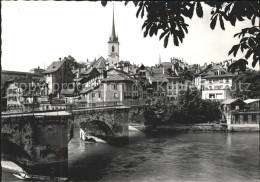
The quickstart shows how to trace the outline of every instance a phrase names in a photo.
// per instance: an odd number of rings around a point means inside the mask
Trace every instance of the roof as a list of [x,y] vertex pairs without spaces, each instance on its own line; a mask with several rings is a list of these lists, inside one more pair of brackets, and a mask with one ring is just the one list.
[[43,76],[39,74],[28,72],[11,71],[6,70],[2,70],[1,73],[1,86],[3,86],[6,82],[8,80],[15,77],[20,78],[30,78],[28,77],[37,78],[43,78]]
[[62,66],[65,61],[64,60],[62,61],[57,61],[53,62],[50,66],[48,66],[46,71],[43,72],[43,74],[51,73],[55,72]]
[[[234,75],[230,73],[229,73],[224,69],[222,65],[218,64],[217,64],[213,66],[208,65],[210,66],[206,66],[208,67],[202,71],[201,72],[199,75],[203,76],[205,78],[218,78],[233,77]],[[215,75],[215,72],[218,71],[221,73],[223,73],[219,75]]]
[[140,67],[136,69],[136,73],[137,72],[140,70],[145,70],[150,73],[151,72],[151,68],[149,67],[147,67],[142,64],[141,65]]
[[154,67],[151,71],[156,74],[162,74],[163,72],[163,68],[161,67]]
[[93,68],[101,69],[105,68],[106,64],[106,60],[101,56],[99,59],[92,64]]
[[35,83],[36,84],[40,82],[40,79],[38,78],[32,78],[28,77],[28,78],[12,77],[12,78],[6,81],[6,83],[10,82],[15,83],[17,83],[19,87],[22,86],[28,85],[32,83]]
[[99,69],[105,69],[106,67],[106,60],[101,56],[99,59],[91,63],[89,68],[85,71],[80,74],[89,74],[94,68]]
[[85,89],[84,87],[80,93],[83,94],[88,92],[92,90],[92,88],[90,87],[85,87]]
[[80,77],[82,78],[74,78],[73,81],[78,82],[79,82],[84,78]]
[[169,81],[165,75],[163,74],[157,74],[155,75],[150,77],[151,81],[154,82],[158,82],[156,81],[163,82],[169,82]]
[[13,71],[6,70],[2,70],[1,73],[2,74],[10,74],[25,75],[40,76],[42,76],[40,74],[28,72]]
[[91,68],[93,69],[88,69],[80,74],[83,74],[81,75],[87,76],[91,76],[91,77],[101,74],[101,72],[96,68]]
[[256,102],[259,102],[260,100],[260,99],[248,99],[243,101],[247,104],[248,104]]
[[208,75],[203,78],[222,78],[229,77],[233,77],[234,75],[230,73],[225,73],[227,74],[217,75]]
[[121,74],[116,74],[118,75],[114,75],[108,76],[108,77],[103,79],[102,81],[133,81],[131,78],[125,75]]
[[170,62],[164,62],[160,64],[164,67],[164,71],[167,72],[167,70],[172,68],[173,64]]
[[74,89],[65,89],[61,90],[60,94],[63,95],[74,95]]
[[230,104],[238,101],[242,101],[243,102],[242,100],[238,99],[226,99],[228,100],[224,100],[221,104]]

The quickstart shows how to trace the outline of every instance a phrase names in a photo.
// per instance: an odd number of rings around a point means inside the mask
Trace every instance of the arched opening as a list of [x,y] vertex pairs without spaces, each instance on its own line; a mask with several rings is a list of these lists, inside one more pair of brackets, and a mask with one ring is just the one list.
[[175,97],[171,97],[170,100],[171,101],[175,101]]
[[6,159],[4,160],[9,160],[14,162],[17,163],[17,161],[26,160],[31,160],[31,156],[20,146],[8,140],[4,139],[1,140],[2,146],[2,158]]
[[93,120],[93,121],[81,123],[80,126],[83,132],[82,135],[93,136],[94,136],[106,141],[110,138],[114,136],[112,129],[104,122],[97,120]]

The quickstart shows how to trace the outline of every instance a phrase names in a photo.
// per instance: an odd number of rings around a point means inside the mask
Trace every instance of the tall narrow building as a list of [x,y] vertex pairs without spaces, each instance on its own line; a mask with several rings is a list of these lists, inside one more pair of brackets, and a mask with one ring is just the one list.
[[108,45],[108,63],[110,67],[115,65],[117,63],[118,65],[119,59],[119,47],[118,36],[116,36],[115,30],[114,13],[114,7],[113,10],[113,15],[112,26],[112,30],[111,34],[109,38]]

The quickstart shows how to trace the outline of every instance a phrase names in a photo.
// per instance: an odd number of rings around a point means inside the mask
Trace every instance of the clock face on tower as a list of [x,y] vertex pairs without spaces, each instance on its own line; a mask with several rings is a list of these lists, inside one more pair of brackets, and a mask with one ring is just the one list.
[[113,57],[113,59],[116,55],[116,53],[111,53],[111,57]]

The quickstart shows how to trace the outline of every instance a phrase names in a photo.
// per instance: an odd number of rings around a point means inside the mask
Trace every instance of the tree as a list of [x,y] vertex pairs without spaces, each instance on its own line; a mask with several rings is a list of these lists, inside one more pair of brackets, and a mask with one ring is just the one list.
[[74,57],[73,57],[69,55],[70,56],[64,57],[63,61],[64,60],[65,61],[67,65],[71,70],[81,68],[79,67],[84,67],[84,64],[82,63],[77,62]]
[[[229,53],[229,54],[233,53],[235,57],[239,47],[243,53],[243,51],[247,50],[245,57],[247,60],[251,55],[253,59],[252,65],[254,68],[258,61],[260,65],[260,45],[259,24],[255,25],[260,16],[260,1],[242,2],[244,1],[225,2],[209,1],[204,3],[204,5],[198,1],[170,1],[166,2],[154,1],[132,1],[137,9],[136,16],[143,18],[146,13],[146,17],[142,26],[144,30],[144,37],[157,35],[159,31],[161,32],[159,37],[160,41],[164,37],[164,47],[167,47],[170,36],[175,46],[179,46],[182,42],[188,32],[188,25],[186,22],[187,19],[192,19],[195,11],[199,18],[203,18],[203,9],[206,5],[212,7],[211,16],[211,21],[210,25],[211,29],[215,28],[218,20],[222,29],[225,30],[225,22],[229,22],[234,27],[237,21],[252,20],[252,27],[240,30],[242,31],[234,36],[241,37],[240,43],[233,46]],[[101,1],[102,5],[106,7],[107,1]],[[238,60],[239,65],[242,65],[246,62]],[[125,2],[126,6],[129,2]]]

